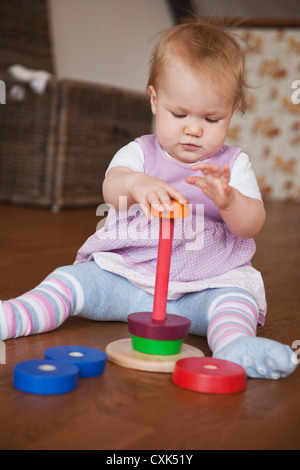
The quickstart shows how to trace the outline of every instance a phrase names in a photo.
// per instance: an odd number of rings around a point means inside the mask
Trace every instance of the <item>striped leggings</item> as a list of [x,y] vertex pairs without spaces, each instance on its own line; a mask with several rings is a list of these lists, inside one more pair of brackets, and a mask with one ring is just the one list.
[[[56,270],[43,281],[39,286],[15,299],[0,302],[0,339],[5,340],[10,338],[40,333],[53,330],[63,323],[69,316],[78,316],[99,321],[126,321],[128,314],[140,311],[152,311],[154,297],[137,287],[124,278],[101,269],[96,263],[92,262],[63,267]],[[256,336],[256,331],[258,319],[258,308],[256,300],[249,292],[239,288],[217,288],[187,294],[180,298],[167,303],[167,313],[188,317],[191,321],[190,333],[206,337],[213,354],[240,336]]]

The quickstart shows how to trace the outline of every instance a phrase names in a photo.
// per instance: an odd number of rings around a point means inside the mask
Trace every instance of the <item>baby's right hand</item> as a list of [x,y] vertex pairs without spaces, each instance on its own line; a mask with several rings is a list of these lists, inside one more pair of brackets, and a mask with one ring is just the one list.
[[141,172],[132,172],[128,181],[127,190],[128,188],[128,195],[139,204],[140,204],[145,214],[149,220],[153,219],[151,212],[151,206],[154,206],[157,211],[162,212],[165,210],[170,210],[172,206],[171,199],[175,199],[182,205],[189,203],[186,199],[177,189],[160,179],[155,177],[153,177]]

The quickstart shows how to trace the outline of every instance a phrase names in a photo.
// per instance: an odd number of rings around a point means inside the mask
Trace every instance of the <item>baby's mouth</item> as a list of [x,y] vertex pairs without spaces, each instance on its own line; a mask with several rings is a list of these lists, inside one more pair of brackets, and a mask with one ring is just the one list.
[[188,143],[184,144],[181,144],[181,146],[184,150],[191,151],[196,151],[200,149],[200,146],[194,144]]

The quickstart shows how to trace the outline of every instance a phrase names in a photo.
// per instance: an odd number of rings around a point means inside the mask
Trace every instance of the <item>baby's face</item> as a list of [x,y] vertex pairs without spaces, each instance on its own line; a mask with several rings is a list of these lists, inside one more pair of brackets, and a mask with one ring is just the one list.
[[235,108],[233,97],[227,97],[214,85],[204,78],[197,75],[181,58],[172,58],[162,78],[160,86],[156,89],[149,87],[152,111],[156,118],[156,134],[161,145],[173,158],[185,163],[194,163],[208,158],[216,153],[224,143],[228,127]]

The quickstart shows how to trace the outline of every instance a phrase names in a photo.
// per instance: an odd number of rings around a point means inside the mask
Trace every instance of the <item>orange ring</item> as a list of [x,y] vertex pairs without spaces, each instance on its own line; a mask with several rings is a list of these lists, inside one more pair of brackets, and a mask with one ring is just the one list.
[[183,205],[178,202],[178,201],[171,199],[172,207],[171,211],[166,210],[163,212],[156,210],[152,205],[151,208],[151,212],[154,217],[157,217],[169,219],[182,218],[187,217],[190,215],[189,202]]

